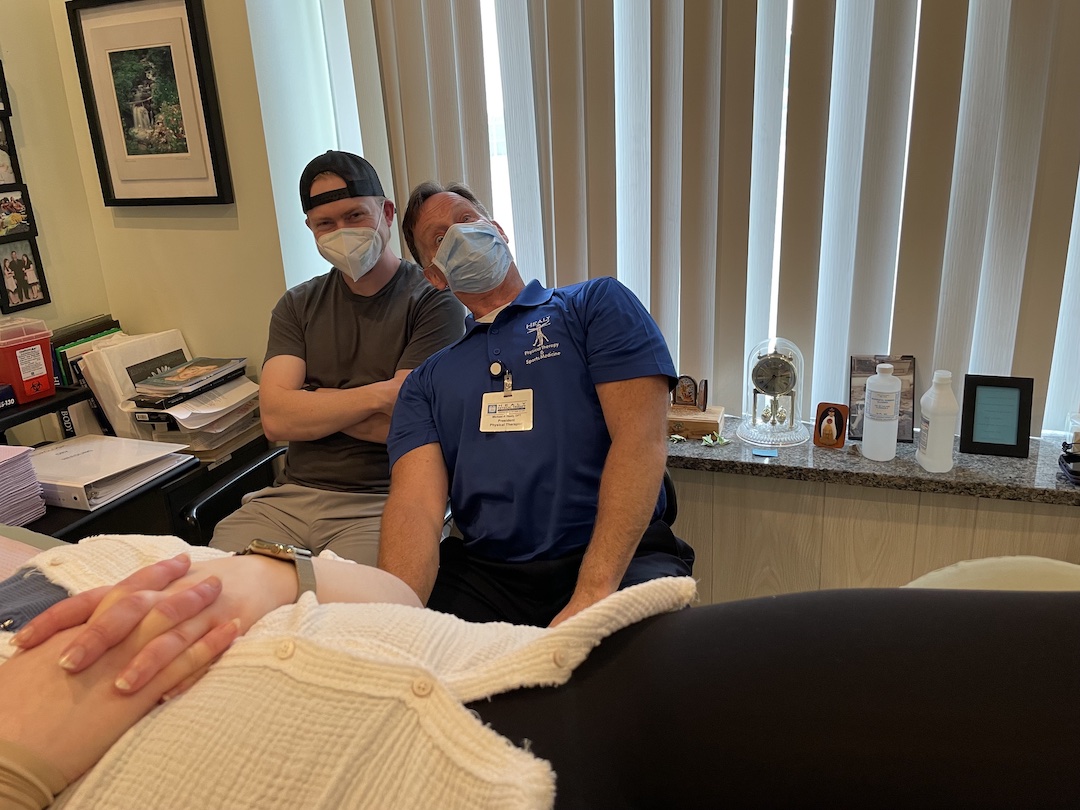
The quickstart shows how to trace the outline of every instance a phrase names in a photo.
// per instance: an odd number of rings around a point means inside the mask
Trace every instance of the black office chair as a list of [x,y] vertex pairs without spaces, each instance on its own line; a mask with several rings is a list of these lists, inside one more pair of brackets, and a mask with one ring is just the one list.
[[286,452],[286,447],[272,448],[256,457],[229,476],[201,493],[181,510],[181,517],[187,530],[184,539],[194,545],[208,545],[218,522],[239,508],[244,495],[272,484],[274,480],[273,461]]
[[669,527],[673,525],[677,516],[678,510],[677,496],[675,486],[668,470],[665,468],[663,480],[663,485],[666,498],[666,506],[661,518]]

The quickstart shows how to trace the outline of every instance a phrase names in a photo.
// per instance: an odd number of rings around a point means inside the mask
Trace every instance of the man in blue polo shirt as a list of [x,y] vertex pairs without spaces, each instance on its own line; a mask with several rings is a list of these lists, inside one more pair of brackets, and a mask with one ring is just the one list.
[[[426,360],[408,377],[400,390],[387,443],[393,479],[382,525],[379,565],[406,581],[430,607],[472,620],[544,625],[558,623],[622,587],[661,576],[690,574],[694,554],[659,518],[665,505],[662,481],[667,455],[667,403],[676,373],[664,340],[652,317],[626,287],[607,277],[555,290],[521,280],[502,231],[467,188],[424,183],[413,191],[402,224],[407,244],[434,287],[451,289],[469,310],[464,337]],[[438,542],[448,493],[460,537]]]

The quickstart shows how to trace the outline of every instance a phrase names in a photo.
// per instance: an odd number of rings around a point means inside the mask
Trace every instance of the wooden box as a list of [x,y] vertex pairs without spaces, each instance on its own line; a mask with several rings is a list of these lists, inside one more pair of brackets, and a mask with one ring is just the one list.
[[698,407],[686,405],[669,405],[668,424],[669,434],[677,434],[687,439],[700,439],[711,433],[720,431],[724,410],[723,406],[711,406],[703,411]]

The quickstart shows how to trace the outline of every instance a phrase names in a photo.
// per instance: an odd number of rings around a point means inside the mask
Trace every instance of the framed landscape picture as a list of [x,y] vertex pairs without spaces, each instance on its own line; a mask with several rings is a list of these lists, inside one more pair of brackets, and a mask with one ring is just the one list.
[[8,314],[25,309],[50,303],[51,300],[36,243],[32,238],[0,244],[0,265],[2,265],[3,291],[0,300],[0,312]]
[[232,203],[233,197],[202,0],[67,0],[67,11],[92,141],[105,205],[138,205],[215,204]]
[[891,363],[894,368],[893,374],[901,381],[900,413],[897,439],[901,442],[913,442],[914,432],[914,404],[915,358],[910,355],[895,356],[879,355],[855,355],[850,357],[848,439],[862,440],[866,380],[876,373],[876,366],[880,363]]

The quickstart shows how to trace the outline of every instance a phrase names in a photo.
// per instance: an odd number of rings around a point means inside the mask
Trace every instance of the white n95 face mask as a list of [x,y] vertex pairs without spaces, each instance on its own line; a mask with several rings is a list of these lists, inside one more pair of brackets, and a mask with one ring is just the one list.
[[504,279],[512,262],[512,257],[507,244],[496,227],[489,222],[477,221],[456,224],[450,227],[445,234],[433,261],[442,271],[452,292],[477,293],[487,292],[498,286]]
[[371,270],[378,260],[384,249],[383,239],[377,230],[365,227],[359,228],[343,228],[319,237],[317,243],[319,253],[325,259],[355,282]]

